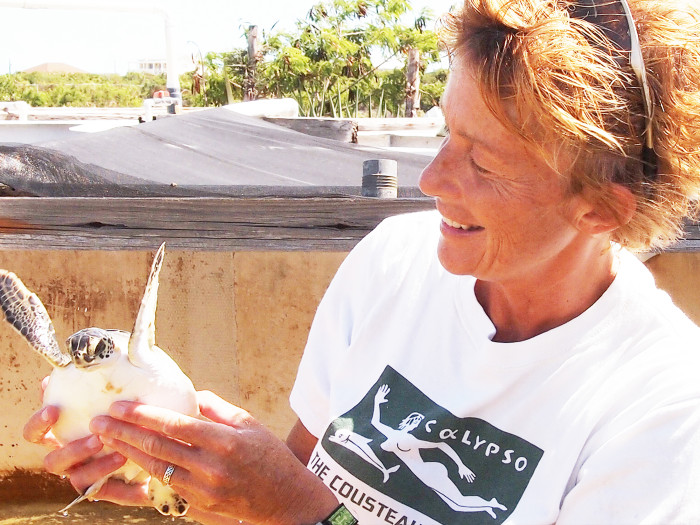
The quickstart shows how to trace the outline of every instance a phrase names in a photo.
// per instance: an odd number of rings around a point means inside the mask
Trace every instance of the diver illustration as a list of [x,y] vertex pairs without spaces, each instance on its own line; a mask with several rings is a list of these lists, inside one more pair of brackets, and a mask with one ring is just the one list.
[[[381,405],[388,402],[390,388],[386,385],[382,385],[375,394],[373,415],[371,421],[372,425],[388,439],[379,445],[385,451],[393,453],[420,481],[433,491],[452,509],[459,512],[485,512],[496,519],[495,509],[504,511],[508,509],[493,498],[489,500],[473,495],[464,495],[449,477],[447,468],[443,464],[433,461],[426,461],[421,457],[420,449],[438,449],[455,463],[460,477],[471,484],[476,478],[476,474],[465,465],[457,454],[447,443],[422,440],[410,433],[424,420],[424,415],[417,412],[410,413],[395,429],[381,422]],[[369,444],[373,440],[347,429],[338,429],[329,440],[350,450],[382,472],[385,484],[391,475],[399,469],[401,465],[387,468],[371,448]]]

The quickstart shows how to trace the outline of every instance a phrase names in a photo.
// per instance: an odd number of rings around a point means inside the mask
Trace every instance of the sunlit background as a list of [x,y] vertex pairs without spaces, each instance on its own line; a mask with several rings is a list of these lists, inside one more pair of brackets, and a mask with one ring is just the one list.
[[[164,18],[156,14],[130,13],[103,11],[78,11],[59,9],[32,9],[3,6],[0,0],[0,74],[19,72],[46,63],[66,64],[90,73],[124,73],[137,70],[140,62],[150,60],[164,60],[166,55]],[[186,68],[188,58],[212,51],[221,52],[247,46],[243,31],[254,23],[264,32],[292,29],[296,20],[303,19],[316,0],[198,0],[186,2],[181,0],[168,0],[177,32],[178,52],[181,62],[180,69]],[[411,4],[416,15],[424,8],[429,8],[436,17],[454,4],[455,0],[414,0]],[[95,5],[116,5],[102,0],[93,0]],[[17,1],[5,5],[18,5]]]

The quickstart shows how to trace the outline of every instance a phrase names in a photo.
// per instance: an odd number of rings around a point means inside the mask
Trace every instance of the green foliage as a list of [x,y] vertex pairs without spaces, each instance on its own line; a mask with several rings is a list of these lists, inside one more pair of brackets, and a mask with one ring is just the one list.
[[0,100],[25,101],[33,106],[55,107],[60,106],[91,107],[139,107],[144,99],[152,96],[153,92],[165,87],[165,79],[162,75],[158,76],[136,73],[130,73],[124,76],[114,75],[100,75],[84,73],[47,73],[34,72],[30,73],[17,73],[9,75],[0,75]]
[[[402,116],[405,104],[405,62],[409,48],[417,48],[421,54],[421,108],[425,111],[438,103],[446,81],[446,70],[424,73],[428,67],[440,60],[436,33],[428,29],[434,17],[428,9],[416,15],[412,13],[409,0],[322,0],[311,8],[305,19],[298,22],[294,31],[264,35],[255,77],[255,87],[259,98],[288,97],[296,99],[303,115],[344,117],[353,116]],[[0,100],[23,100],[34,106],[138,107],[156,91],[165,89],[165,76],[131,72],[123,76],[80,73],[17,73],[10,75],[0,75]],[[180,76],[183,104],[191,106],[216,106],[242,100],[249,66],[247,50],[238,49],[228,52],[207,54],[201,66],[202,76],[191,71]],[[394,69],[382,69],[388,65],[404,64]]]
[[383,63],[390,60],[405,61],[408,48],[417,48],[421,53],[423,71],[431,63],[439,61],[437,37],[435,33],[426,29],[433,15],[426,9],[408,25],[403,21],[411,15],[409,0],[332,0],[322,1],[311,8],[305,20],[299,21],[295,32],[274,34],[265,41],[265,58],[258,67],[257,88],[262,96],[287,96],[297,99],[303,115],[312,116],[328,115],[336,117],[384,114],[400,115],[405,95],[405,68],[388,72],[380,71],[371,60],[379,56]]
[[[421,71],[440,60],[436,33],[427,29],[433,19],[429,9],[412,18],[409,0],[332,0],[321,2],[312,7],[304,20],[298,22],[294,31],[273,33],[263,37],[262,54],[257,65],[255,85],[259,98],[291,97],[298,101],[302,115],[311,116],[397,116],[403,113],[405,93],[405,67],[392,70],[379,69],[387,63],[405,62],[408,48],[415,47],[422,51]],[[187,105],[221,105],[229,102],[226,90],[227,83],[233,101],[242,101],[248,66],[247,50],[238,49],[227,53],[211,53],[206,56],[203,64],[206,101],[203,93],[195,93],[191,74],[182,77],[183,98]],[[424,111],[436,104],[444,88],[444,76],[433,74],[429,83],[421,85]],[[412,19],[410,24],[405,23],[405,19]]]
[[440,99],[444,91],[447,82],[448,70],[446,69],[441,69],[426,73],[422,76],[420,89],[421,91],[421,108],[423,111],[427,111],[431,108],[439,105]]
[[[216,53],[209,53],[204,57],[203,70],[203,75],[199,80],[200,91],[195,90],[195,72],[186,73],[180,77],[183,100],[184,105],[201,107],[206,106],[219,106],[242,100],[243,96],[243,82],[247,60],[247,51],[238,49],[230,52]],[[230,100],[227,91],[227,83],[230,94]]]

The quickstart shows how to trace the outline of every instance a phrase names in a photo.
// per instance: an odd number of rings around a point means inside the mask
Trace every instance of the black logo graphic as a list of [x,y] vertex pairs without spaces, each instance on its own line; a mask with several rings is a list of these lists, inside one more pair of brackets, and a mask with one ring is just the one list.
[[[520,437],[507,433],[478,418],[459,418],[437,405],[391,367],[387,367],[379,379],[359,404],[331,424],[323,437],[322,446],[335,461],[357,478],[389,497],[441,523],[500,524],[515,510],[544,452]],[[388,507],[388,502],[378,502],[373,498],[362,501],[363,496],[356,489],[352,494],[353,502],[369,511]]]

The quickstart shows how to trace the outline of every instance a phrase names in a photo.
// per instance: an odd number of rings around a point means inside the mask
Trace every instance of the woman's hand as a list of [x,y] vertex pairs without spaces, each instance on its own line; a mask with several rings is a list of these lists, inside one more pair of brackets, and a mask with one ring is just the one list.
[[[44,457],[44,468],[50,473],[64,477],[69,477],[72,485],[81,494],[92,484],[122,466],[126,461],[125,457],[117,453],[111,453],[95,458],[94,456],[104,448],[103,444],[97,436],[93,435],[69,443],[64,446],[60,444],[51,431],[59,416],[59,409],[54,406],[47,406],[34,413],[25,425],[23,433],[25,439],[30,442],[48,446],[53,449]],[[115,481],[109,481],[98,494],[99,498],[126,505],[149,505],[145,485],[128,485]],[[48,377],[42,383],[42,391],[46,387]]]
[[[59,411],[55,406],[47,406],[36,412],[28,421],[24,428],[24,437],[28,441],[49,446],[54,449],[44,458],[44,467],[48,472],[65,477],[70,476],[70,481],[74,488],[81,494],[92,484],[122,466],[127,459],[117,452],[96,458],[93,456],[102,450],[104,446],[101,440],[94,435],[61,446],[52,434],[51,429],[58,419]],[[127,506],[151,506],[147,494],[147,484],[127,484],[118,480],[108,480],[95,497],[99,499]],[[240,524],[241,522],[213,514],[190,509],[187,516],[212,525]]]
[[[88,436],[62,446],[52,433],[52,428],[59,418],[59,409],[54,406],[46,406],[33,414],[25,425],[23,433],[25,439],[30,442],[47,446],[54,449],[44,457],[44,467],[50,473],[64,477],[70,477],[71,483],[80,495],[95,482],[113,472],[126,462],[126,458],[117,452],[95,457],[105,447],[97,435]],[[127,506],[151,506],[147,494],[147,483],[135,484],[127,484],[118,480],[108,480],[97,494],[95,498]],[[206,524],[217,525],[239,524],[243,522],[213,513],[190,509],[188,516]],[[50,377],[45,377],[41,384],[41,397],[46,387]]]
[[134,461],[157,479],[162,479],[169,464],[176,467],[170,479],[172,487],[191,504],[192,517],[201,512],[259,523],[294,524],[315,523],[326,517],[337,505],[337,500],[330,490],[293,455],[286,445],[245,411],[232,405],[210,392],[199,392],[200,411],[209,421],[197,419],[164,409],[130,402],[118,402],[112,405],[110,417],[104,416],[93,419],[91,429],[106,445]]

